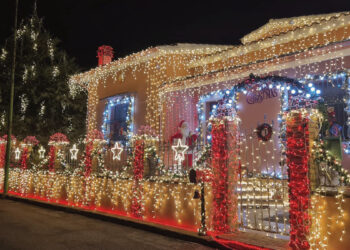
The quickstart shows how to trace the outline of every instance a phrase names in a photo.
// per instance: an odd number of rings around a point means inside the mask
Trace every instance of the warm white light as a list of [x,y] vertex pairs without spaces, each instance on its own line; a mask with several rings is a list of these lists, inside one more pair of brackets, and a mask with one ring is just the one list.
[[44,146],[41,146],[38,152],[39,152],[39,158],[42,159],[46,156],[45,155],[46,150],[42,147]]
[[178,165],[181,165],[182,162],[185,158],[184,153],[185,155],[185,153],[188,149],[189,147],[187,145],[183,145],[181,140],[179,139],[177,143],[177,145],[172,146],[172,150],[176,151],[175,152],[175,161],[178,161]]
[[111,150],[113,155],[113,160],[117,159],[118,160],[122,159],[121,158],[121,154],[123,150],[123,149],[117,141],[114,146]]
[[79,151],[79,148],[78,150],[75,143],[71,149],[70,148],[71,160],[77,160],[77,155]]
[[21,152],[19,148],[17,147],[15,151],[15,160],[19,160]]

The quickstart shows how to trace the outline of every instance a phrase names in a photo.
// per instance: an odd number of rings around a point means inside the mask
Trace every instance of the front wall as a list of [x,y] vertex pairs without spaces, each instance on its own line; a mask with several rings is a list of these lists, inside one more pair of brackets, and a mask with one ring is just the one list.
[[103,113],[105,109],[106,102],[105,98],[111,97],[116,95],[129,93],[134,95],[135,99],[134,120],[134,131],[136,131],[141,125],[145,125],[146,101],[146,91],[147,87],[146,76],[143,72],[143,67],[140,67],[140,70],[136,71],[134,75],[132,74],[131,70],[125,71],[125,80],[121,81],[120,73],[116,72],[118,80],[115,81],[110,78],[107,79],[106,84],[99,84],[98,91],[98,95],[99,99],[97,107],[96,115],[97,121],[97,129],[100,129],[103,122]]

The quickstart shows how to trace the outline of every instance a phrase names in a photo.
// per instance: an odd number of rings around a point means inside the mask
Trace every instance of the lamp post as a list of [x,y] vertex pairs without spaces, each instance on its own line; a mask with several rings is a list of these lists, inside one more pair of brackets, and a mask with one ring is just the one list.
[[13,113],[14,91],[15,72],[16,52],[16,47],[17,39],[16,35],[17,27],[17,22],[18,4],[18,0],[16,0],[15,7],[14,28],[13,49],[12,67],[11,72],[11,81],[10,100],[8,116],[8,131],[7,135],[6,156],[5,170],[4,179],[4,196],[6,196],[8,191],[9,168],[10,163],[11,147],[12,122],[13,120]]

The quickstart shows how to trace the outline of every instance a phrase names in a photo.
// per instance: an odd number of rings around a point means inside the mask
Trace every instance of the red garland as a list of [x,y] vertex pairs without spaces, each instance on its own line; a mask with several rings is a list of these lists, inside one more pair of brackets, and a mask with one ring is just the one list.
[[54,172],[55,170],[55,159],[56,157],[55,152],[55,148],[54,146],[50,146],[49,157],[49,171]]
[[6,154],[5,143],[1,143],[0,146],[0,168],[3,168],[5,163],[5,156]]
[[309,142],[308,119],[302,117],[301,113],[295,115],[292,119],[287,121],[286,136],[287,134],[287,162],[289,169],[289,196],[290,208],[289,212],[290,216],[290,242],[289,244],[292,249],[309,249],[310,247],[307,237],[309,233],[310,223],[310,218],[308,211],[310,200],[309,196],[310,192],[309,180],[308,176]]
[[138,181],[142,179],[144,170],[144,144],[143,140],[137,140],[135,143],[135,150],[134,167],[133,171],[134,175],[134,179]]
[[21,155],[21,169],[27,169],[27,161],[28,153],[28,149],[29,148],[25,147],[24,148]]
[[215,232],[229,232],[228,217],[228,187],[227,183],[228,175],[227,158],[228,160],[227,143],[227,133],[225,129],[225,124],[218,122],[213,122],[212,127],[212,160],[213,178],[212,184],[213,192],[213,228]]
[[142,215],[142,202],[141,204],[142,196],[142,187],[139,182],[143,178],[144,168],[144,144],[143,140],[137,140],[135,143],[135,152],[134,163],[134,167],[133,171],[134,175],[133,194],[131,210],[134,217],[141,217]]
[[85,176],[90,176],[92,169],[92,162],[91,153],[93,148],[93,144],[94,143],[91,142],[87,143],[86,147],[85,160],[84,162],[85,166]]

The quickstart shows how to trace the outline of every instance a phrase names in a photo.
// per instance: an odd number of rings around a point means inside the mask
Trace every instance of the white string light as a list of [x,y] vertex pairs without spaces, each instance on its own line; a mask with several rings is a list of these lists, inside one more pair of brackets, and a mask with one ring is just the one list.
[[77,160],[77,155],[79,151],[79,148],[78,150],[75,143],[71,149],[70,148],[71,160]]
[[123,148],[120,146],[119,142],[115,142],[115,144],[113,148],[111,149],[113,156],[113,160],[116,160],[114,159],[120,160],[121,158],[121,153],[123,152]]

